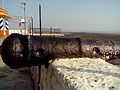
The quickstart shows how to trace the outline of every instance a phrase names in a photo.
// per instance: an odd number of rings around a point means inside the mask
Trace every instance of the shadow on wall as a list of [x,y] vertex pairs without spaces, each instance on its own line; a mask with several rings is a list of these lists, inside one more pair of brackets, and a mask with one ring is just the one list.
[[94,70],[85,69],[79,68],[80,69],[76,68],[72,68],[64,66],[55,66],[53,67],[65,69],[73,71],[82,72],[94,73],[99,74],[103,74],[108,76],[109,75],[113,76],[114,77],[119,77],[120,79],[120,74],[119,73],[107,72]]

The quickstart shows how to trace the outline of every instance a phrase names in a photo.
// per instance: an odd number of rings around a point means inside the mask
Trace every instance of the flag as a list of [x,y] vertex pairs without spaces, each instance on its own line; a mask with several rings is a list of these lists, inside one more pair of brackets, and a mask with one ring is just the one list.
[[19,26],[19,27],[23,25],[22,24],[20,21]]

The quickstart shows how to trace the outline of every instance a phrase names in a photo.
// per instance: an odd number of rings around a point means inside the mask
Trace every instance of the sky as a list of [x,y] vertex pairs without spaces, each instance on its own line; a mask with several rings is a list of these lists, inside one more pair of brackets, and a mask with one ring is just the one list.
[[[33,16],[34,20],[34,27],[38,27],[39,26],[38,21],[39,23],[38,12],[38,5],[41,4],[42,8],[42,27],[57,27],[61,28],[63,32],[79,32],[104,33],[109,33],[120,34],[120,0],[4,0],[4,7],[8,12],[10,16],[23,16],[23,9],[19,6],[21,6],[21,3],[25,2],[26,4],[26,15],[29,16]],[[2,7],[3,5],[2,0],[0,0],[0,6]]]

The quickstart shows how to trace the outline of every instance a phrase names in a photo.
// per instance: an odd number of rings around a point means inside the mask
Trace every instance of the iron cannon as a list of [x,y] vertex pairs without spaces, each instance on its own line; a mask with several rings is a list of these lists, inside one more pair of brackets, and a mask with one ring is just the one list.
[[16,34],[12,34],[9,36],[3,41],[2,46],[2,50],[1,55],[4,62],[5,63],[12,68],[17,68],[27,66],[43,65],[48,66],[50,60],[53,60],[57,58],[77,58],[82,57],[97,58],[101,58],[105,60],[115,59],[116,58],[120,58],[120,42],[116,41],[106,40],[85,39],[81,39],[78,37],[61,37],[43,36],[32,36]]

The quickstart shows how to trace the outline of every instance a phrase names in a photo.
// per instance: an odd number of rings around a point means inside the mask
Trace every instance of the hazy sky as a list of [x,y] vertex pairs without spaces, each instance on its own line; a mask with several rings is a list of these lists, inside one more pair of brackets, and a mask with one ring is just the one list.
[[[23,15],[23,9],[20,8],[20,3],[24,2],[27,4],[26,7],[27,11],[26,11],[28,16],[33,16],[35,24],[34,25],[36,28],[38,25],[38,5],[41,4],[42,6],[42,27],[58,27],[62,28],[62,31],[75,32],[85,32],[110,33],[115,33],[120,34],[120,0],[4,0],[5,4],[4,5],[5,9],[9,12],[9,15],[14,16],[14,15],[19,16]],[[0,0],[0,6],[2,6],[2,0]]]

